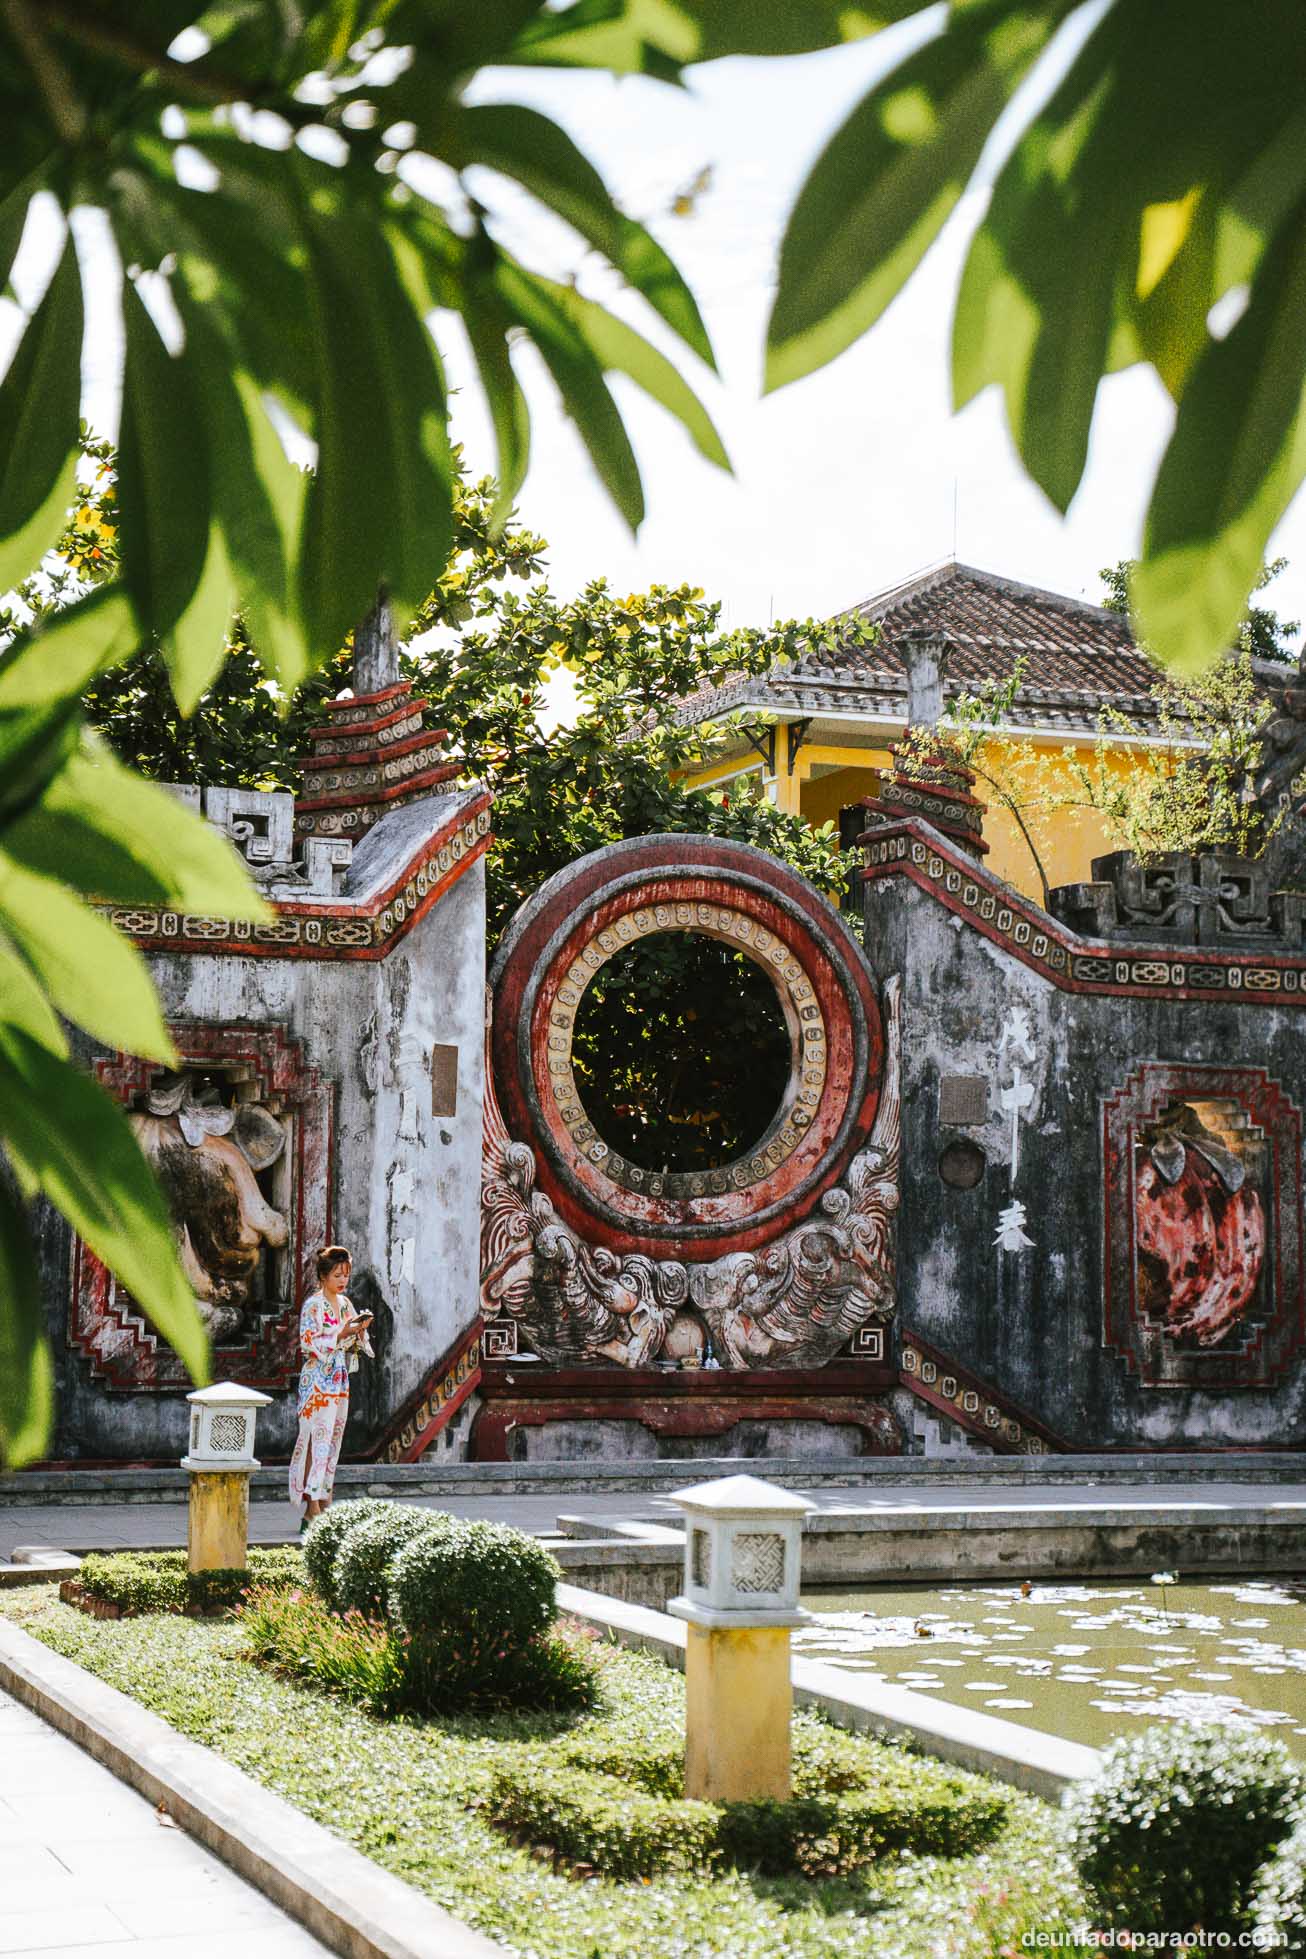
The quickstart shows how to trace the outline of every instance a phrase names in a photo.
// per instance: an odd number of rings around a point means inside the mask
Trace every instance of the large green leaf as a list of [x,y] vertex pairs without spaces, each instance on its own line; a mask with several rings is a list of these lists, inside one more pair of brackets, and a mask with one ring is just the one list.
[[512,177],[558,214],[609,259],[627,281],[709,366],[715,366],[708,336],[692,294],[671,259],[645,228],[619,211],[597,171],[558,124],[533,109],[513,104],[484,104],[464,108],[456,120],[441,127],[442,154],[459,168],[478,163]]
[[1189,671],[1207,664],[1233,644],[1248,595],[1259,574],[1268,540],[1306,473],[1306,210],[1299,208],[1264,261],[1246,311],[1224,340],[1210,344],[1189,378],[1157,480],[1145,528],[1143,553],[1130,584],[1142,635],[1166,663]]
[[452,463],[446,433],[446,397],[435,349],[401,281],[386,236],[341,202],[329,214],[316,211],[306,217],[321,390],[317,406],[318,463],[308,495],[299,588],[300,608],[320,658],[333,651],[370,607],[379,583],[387,585],[399,618],[417,611],[445,563],[452,533]]
[[146,962],[132,944],[62,882],[33,873],[0,849],[0,924],[29,964],[57,1011],[111,1047],[169,1064],[175,1060],[175,1049],[165,1026]]
[[34,1040],[58,1056],[67,1056],[68,1043],[63,1029],[31,967],[11,946],[0,924],[0,1022],[20,1028]]
[[1301,9],[1268,0],[1255,35],[1242,35],[1214,0],[1160,0],[1151,8],[1114,6],[1097,23],[1047,104],[1035,115],[1000,173],[963,274],[954,330],[954,392],[959,407],[993,381],[1003,387],[1008,421],[1025,467],[1060,509],[1066,509],[1083,473],[1099,381],[1136,347],[1178,398],[1207,339],[1210,307],[1231,284],[1251,276],[1265,241],[1255,235],[1262,216],[1277,205],[1252,166],[1259,146],[1273,148],[1301,93],[1289,76],[1302,53]]
[[684,65],[735,55],[777,56],[804,53],[862,38],[919,10],[921,0],[868,0],[866,5],[847,5],[841,0],[731,0],[580,0],[580,4],[554,10],[541,9],[521,34],[511,55],[512,61],[609,68],[619,73],[643,72],[671,80]]
[[554,297],[560,311],[574,323],[604,371],[625,373],[681,423],[702,455],[728,472],[731,464],[721,439],[705,408],[673,364],[632,328],[602,306],[581,296],[572,288],[540,280],[540,285]]
[[28,575],[60,536],[75,489],[78,446],[83,314],[80,276],[74,246],[70,235],[48,290],[25,329],[0,388],[0,593]]
[[43,1322],[43,1305],[40,1279],[22,1211],[10,1193],[0,1171],[0,1467],[12,1470],[38,1458],[46,1447],[53,1417],[53,1362]]
[[[210,542],[210,480],[207,438],[197,405],[192,364],[183,356],[171,356],[134,286],[128,281],[124,294],[125,354],[118,482],[122,576],[143,634],[167,635],[187,613],[203,575]],[[225,651],[222,636],[187,630],[170,643],[174,691],[183,713],[190,713],[220,667]]]
[[829,142],[803,186],[782,241],[777,295],[768,329],[766,385],[772,389],[801,377],[833,359],[874,323],[913,272],[959,199],[999,113],[1052,32],[1063,6],[1004,8],[1001,34],[994,32],[994,8],[974,7],[951,15],[945,30],[875,85]]
[[0,1025],[0,1131],[17,1173],[28,1188],[43,1191],[93,1251],[116,1274],[163,1337],[175,1348],[198,1384],[208,1379],[208,1343],[191,1288],[184,1277],[164,1200],[124,1114],[100,1086],[73,1065],[56,1057],[18,1030]]
[[18,636],[0,655],[0,816],[26,806],[66,760],[74,742],[80,694],[96,675],[128,658],[140,643],[132,609],[119,587],[105,587]]
[[518,322],[530,333],[562,395],[564,407],[575,424],[610,495],[632,530],[637,530],[644,513],[643,493],[637,464],[624,423],[603,378],[603,368],[574,320],[557,302],[552,287],[505,258],[500,260],[495,277],[496,291]]
[[510,322],[486,281],[484,291],[469,283],[464,300],[462,317],[495,431],[498,493],[490,521],[498,527],[507,520],[526,474],[529,457],[530,421],[528,404],[512,364],[508,334]]
[[118,761],[100,737],[84,730],[79,745],[28,812],[3,832],[4,848],[15,861],[42,876],[62,878],[84,892],[111,902],[167,905],[179,910],[266,922],[274,915],[255,888],[239,855],[218,832],[164,789],[137,776]]

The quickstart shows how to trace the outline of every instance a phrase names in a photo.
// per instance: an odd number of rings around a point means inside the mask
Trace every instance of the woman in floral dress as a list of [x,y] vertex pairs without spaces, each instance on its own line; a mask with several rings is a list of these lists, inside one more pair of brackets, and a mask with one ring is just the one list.
[[289,1470],[289,1490],[292,1503],[306,1502],[305,1522],[310,1521],[331,1503],[334,1477],[349,1409],[349,1352],[364,1342],[372,1316],[355,1314],[345,1293],[351,1270],[351,1257],[343,1246],[327,1246],[316,1258],[319,1287],[302,1304],[300,1323],[300,1344],[303,1357],[298,1394],[298,1435]]

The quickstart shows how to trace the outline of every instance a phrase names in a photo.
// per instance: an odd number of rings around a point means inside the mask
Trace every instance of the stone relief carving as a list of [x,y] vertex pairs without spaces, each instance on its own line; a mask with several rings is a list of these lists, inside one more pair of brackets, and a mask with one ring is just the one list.
[[257,1103],[224,1104],[216,1082],[189,1070],[160,1078],[146,1093],[143,1106],[128,1116],[142,1149],[160,1180],[172,1214],[182,1264],[211,1337],[217,1342],[229,1340],[241,1329],[247,1310],[255,1304],[254,1289],[265,1249],[281,1250],[289,1241],[289,1220],[266,1200],[256,1176],[273,1165],[284,1152],[287,1134],[275,1115]]
[[709,1336],[718,1364],[735,1369],[824,1366],[867,1321],[888,1319],[895,1310],[893,1224],[899,1200],[900,1130],[900,979],[894,975],[884,987],[885,1061],[881,1096],[872,1133],[839,1180],[804,1219],[755,1251],[736,1251],[702,1263],[624,1254],[584,1241],[558,1214],[537,1183],[535,1153],[507,1134],[488,1065],[482,1195],[482,1308],[487,1321],[516,1326],[541,1356],[555,1366],[615,1363],[631,1368],[699,1358]]

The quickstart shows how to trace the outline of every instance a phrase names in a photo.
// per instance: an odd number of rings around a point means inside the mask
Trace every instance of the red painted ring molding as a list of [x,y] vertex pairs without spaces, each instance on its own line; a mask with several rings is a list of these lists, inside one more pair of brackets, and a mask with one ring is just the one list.
[[[563,1217],[586,1238],[617,1250],[706,1259],[755,1248],[799,1220],[838,1178],[873,1127],[883,1065],[883,1033],[875,981],[847,924],[811,885],[764,852],[722,839],[688,834],[630,840],[589,856],[550,879],[518,913],[504,939],[494,966],[494,1077],[509,1133],[537,1151],[541,1187]],[[715,1171],[661,1177],[627,1163],[594,1132],[570,1072],[571,1030],[586,985],[608,958],[646,934],[689,930],[722,939],[757,960],[775,983],[791,1034],[792,1070],[781,1106],[767,1133],[743,1156]]]

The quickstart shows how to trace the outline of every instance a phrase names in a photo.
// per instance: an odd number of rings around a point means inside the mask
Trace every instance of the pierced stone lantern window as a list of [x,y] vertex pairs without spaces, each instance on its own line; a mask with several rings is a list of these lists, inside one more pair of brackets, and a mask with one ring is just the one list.
[[701,1625],[723,1626],[735,1623],[793,1625],[805,1617],[799,1605],[802,1521],[813,1506],[805,1499],[751,1476],[735,1476],[697,1486],[672,1496],[686,1514],[685,1595],[670,1605],[671,1612]]
[[193,1392],[187,1398],[191,1407],[190,1448],[181,1465],[189,1470],[218,1471],[248,1471],[259,1467],[254,1451],[257,1410],[270,1403],[270,1396],[230,1381]]

